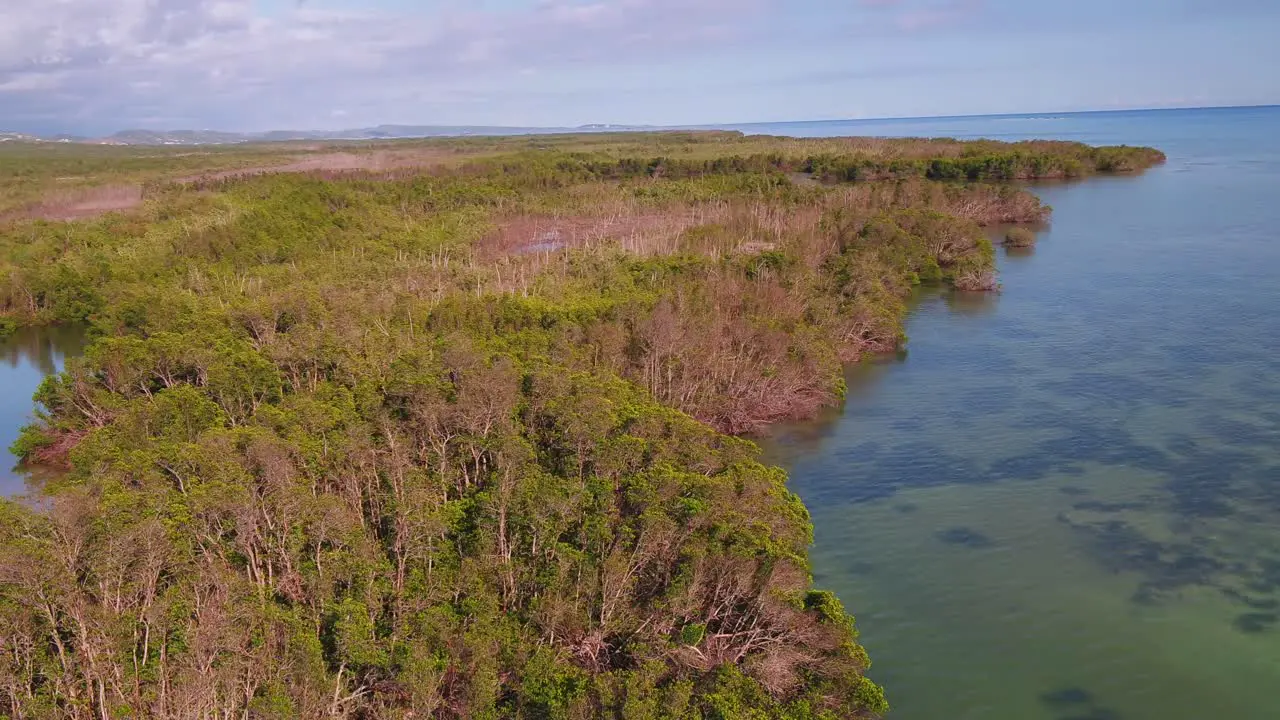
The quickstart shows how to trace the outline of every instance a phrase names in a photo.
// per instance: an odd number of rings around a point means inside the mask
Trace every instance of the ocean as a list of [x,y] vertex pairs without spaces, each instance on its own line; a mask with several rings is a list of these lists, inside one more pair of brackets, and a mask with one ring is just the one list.
[[819,584],[836,591],[855,616],[874,663],[870,674],[886,687],[895,720],[1175,720],[1211,717],[1256,720],[1280,718],[1280,204],[1280,107],[750,125],[735,128],[765,134],[984,137],[1008,140],[1055,138],[1097,144],[1151,145],[1168,153],[1168,163],[1140,175],[1031,186],[1056,212],[1033,250],[1000,253],[1002,292],[987,297],[923,291],[913,304],[905,352],[850,367],[847,404],[814,421],[782,427],[765,441],[767,459],[786,468],[815,522],[814,574]]

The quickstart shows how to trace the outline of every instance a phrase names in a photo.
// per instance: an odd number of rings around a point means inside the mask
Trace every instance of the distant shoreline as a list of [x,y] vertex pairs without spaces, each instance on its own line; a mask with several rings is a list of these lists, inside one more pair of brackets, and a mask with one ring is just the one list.
[[984,120],[1007,118],[1050,118],[1110,114],[1118,115],[1126,114],[1168,113],[1202,111],[1222,111],[1272,109],[1280,108],[1280,103],[1274,104],[1218,106],[1191,106],[1185,107],[1113,109],[1012,113],[989,113],[949,115],[895,116],[855,118],[837,118],[818,120],[784,120],[673,126],[680,129],[714,129],[769,125],[815,125],[839,123],[864,123],[868,124],[913,121]]
[[866,125],[975,120],[1072,118],[1082,116],[1261,110],[1280,108],[1280,104],[1259,105],[1116,109],[1046,112],[912,116],[733,122],[678,125],[621,124],[593,123],[571,126],[419,125],[382,125],[371,127],[335,130],[273,130],[257,132],[232,132],[213,130],[164,130],[130,129],[103,136],[87,136],[63,134],[44,135],[36,133],[0,130],[0,147],[9,144],[77,144],[100,145],[185,146],[236,145],[302,141],[335,142],[404,140],[434,138],[515,136],[585,133],[646,132],[673,130],[740,130],[752,128],[784,126],[807,127],[837,124]]

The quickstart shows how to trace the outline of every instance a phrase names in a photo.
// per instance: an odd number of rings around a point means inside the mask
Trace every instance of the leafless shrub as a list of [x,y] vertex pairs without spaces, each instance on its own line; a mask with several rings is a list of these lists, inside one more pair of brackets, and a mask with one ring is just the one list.
[[118,184],[72,190],[64,190],[48,194],[38,203],[14,214],[15,218],[66,221],[86,219],[109,213],[129,210],[141,205],[144,196],[142,186],[134,184]]

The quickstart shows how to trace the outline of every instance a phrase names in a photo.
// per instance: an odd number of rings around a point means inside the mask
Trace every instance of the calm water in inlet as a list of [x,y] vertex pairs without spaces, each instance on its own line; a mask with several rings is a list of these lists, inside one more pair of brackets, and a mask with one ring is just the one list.
[[846,407],[816,422],[784,428],[767,444],[770,459],[786,467],[816,522],[815,574],[820,584],[836,590],[854,613],[899,720],[1148,720],[1280,718],[1280,134],[1280,108],[919,121],[784,124],[746,129],[773,134],[1037,137],[1159,146],[1170,162],[1143,175],[1036,187],[1056,212],[1034,251],[1001,257],[1003,294],[986,298],[935,295],[921,298],[908,321],[909,346],[903,356],[851,368]]
[[23,329],[16,334],[0,340],[0,497],[8,497],[26,492],[27,472],[15,467],[17,460],[7,450],[17,437],[22,427],[32,420],[33,406],[32,397],[45,376],[61,370],[66,357],[78,355],[82,351],[85,342],[82,328]]

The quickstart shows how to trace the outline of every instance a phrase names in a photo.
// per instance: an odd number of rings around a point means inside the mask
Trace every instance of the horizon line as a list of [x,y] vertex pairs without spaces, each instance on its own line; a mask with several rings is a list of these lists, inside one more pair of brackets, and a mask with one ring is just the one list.
[[[1201,105],[1023,112],[985,113],[972,113],[945,115],[916,115],[824,118],[820,119],[770,120],[677,124],[594,122],[561,126],[473,124],[425,124],[389,122],[357,127],[306,130],[282,128],[252,131],[219,130],[214,128],[182,128],[160,129],[141,127],[128,127],[103,135],[77,135],[70,133],[56,133],[51,136],[78,137],[86,140],[107,139],[128,132],[175,133],[184,132],[203,132],[250,136],[292,132],[317,134],[351,132],[389,127],[444,128],[500,130],[532,130],[571,131],[589,128],[615,128],[620,132],[639,131],[691,130],[806,124],[850,122],[866,123],[917,120],[951,120],[973,118],[1053,117],[1057,116],[1143,112],[1167,112],[1205,110],[1236,110],[1280,108],[1280,102],[1236,105]],[[0,133],[27,135],[41,138],[40,134],[21,131],[0,129]],[[407,136],[370,139],[413,139]]]
[[914,115],[859,117],[844,117],[810,120],[786,120],[719,123],[661,126],[672,128],[707,128],[754,125],[772,125],[810,123],[856,122],[869,122],[911,120],[939,120],[973,118],[1028,117],[1039,117],[1088,114],[1108,114],[1132,112],[1155,112],[1201,110],[1231,110],[1280,108],[1280,102],[1272,103],[1229,105],[1200,105],[1116,108],[1081,110],[985,113],[968,113],[948,115]]

